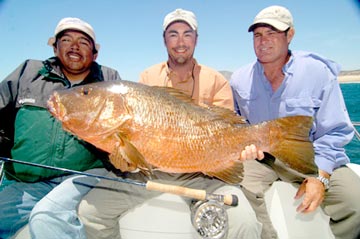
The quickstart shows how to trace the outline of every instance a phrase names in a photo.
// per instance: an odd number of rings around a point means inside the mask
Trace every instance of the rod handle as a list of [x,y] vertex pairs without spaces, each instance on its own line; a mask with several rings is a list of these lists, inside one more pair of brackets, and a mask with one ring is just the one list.
[[147,190],[156,191],[178,195],[197,199],[202,201],[211,199],[212,200],[216,200],[230,206],[237,206],[238,204],[238,199],[236,195],[223,195],[211,194],[207,194],[205,190],[201,190],[184,187],[180,186],[164,184],[148,181],[146,184],[146,188]]

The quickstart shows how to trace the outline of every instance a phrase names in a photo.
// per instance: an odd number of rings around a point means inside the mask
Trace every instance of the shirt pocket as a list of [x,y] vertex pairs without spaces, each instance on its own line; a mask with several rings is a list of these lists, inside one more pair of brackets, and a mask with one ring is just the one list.
[[252,94],[248,92],[244,91],[240,91],[236,90],[237,91],[233,91],[234,93],[233,95],[235,103],[234,106],[237,113],[247,118],[251,117],[250,116],[250,108],[253,107],[254,102],[257,98],[255,94]]
[[235,99],[240,106],[245,106],[249,104],[251,102],[257,99],[256,94],[248,93],[250,92],[240,91],[236,91],[236,94],[234,96]]
[[321,100],[317,99],[315,99],[309,96],[310,97],[292,98],[285,99],[285,103],[286,111],[288,114],[295,115],[301,115],[314,116],[318,110],[321,104]]

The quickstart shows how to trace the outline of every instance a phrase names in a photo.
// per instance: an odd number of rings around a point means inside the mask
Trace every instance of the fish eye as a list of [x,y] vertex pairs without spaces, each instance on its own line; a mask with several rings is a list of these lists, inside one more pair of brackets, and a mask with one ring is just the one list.
[[81,89],[81,95],[89,95],[92,90],[92,88],[88,88],[84,87]]

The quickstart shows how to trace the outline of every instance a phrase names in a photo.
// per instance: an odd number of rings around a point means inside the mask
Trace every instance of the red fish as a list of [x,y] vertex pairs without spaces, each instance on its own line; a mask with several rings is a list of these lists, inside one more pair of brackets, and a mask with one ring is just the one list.
[[77,87],[67,90],[55,92],[48,101],[48,107],[53,116],[62,122],[63,128],[79,138],[92,144],[100,149],[109,153],[111,164],[123,171],[131,171],[137,168],[146,173],[150,173],[155,169],[171,173],[184,173],[201,172],[212,177],[216,177],[228,183],[238,183],[242,180],[243,170],[243,163],[239,160],[241,151],[248,145],[254,144],[260,149],[271,154],[292,168],[302,173],[316,173],[313,145],[309,140],[309,132],[312,125],[312,118],[307,116],[296,116],[283,118],[255,125],[246,124],[243,118],[226,109],[215,107],[204,107],[192,103],[188,97],[173,89],[160,87],[148,86],[133,82],[124,81],[96,83]]

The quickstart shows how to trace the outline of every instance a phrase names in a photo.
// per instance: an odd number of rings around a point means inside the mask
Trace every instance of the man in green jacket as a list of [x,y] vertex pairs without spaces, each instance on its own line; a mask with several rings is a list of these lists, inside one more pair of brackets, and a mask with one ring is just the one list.
[[[54,36],[49,39],[49,45],[53,47],[55,56],[44,61],[32,60],[27,60],[0,83],[0,156],[40,164],[105,175],[106,171],[100,158],[106,160],[106,156],[90,145],[65,132],[58,121],[51,116],[47,109],[47,100],[54,90],[66,89],[71,87],[100,81],[121,80],[117,71],[100,65],[95,62],[98,54],[99,46],[96,42],[94,30],[89,24],[78,18],[64,18],[57,25]],[[5,163],[5,172],[7,185],[0,188],[0,238],[10,238],[29,221],[31,236],[45,239],[44,235],[52,230],[54,236],[57,232],[48,227],[39,227],[44,217],[56,221],[72,221],[77,220],[76,209],[79,199],[91,188],[83,184],[94,185],[98,179],[81,176],[66,175],[64,172],[14,163]],[[61,237],[77,238],[79,236],[61,233]],[[51,226],[51,221],[46,222]]]

